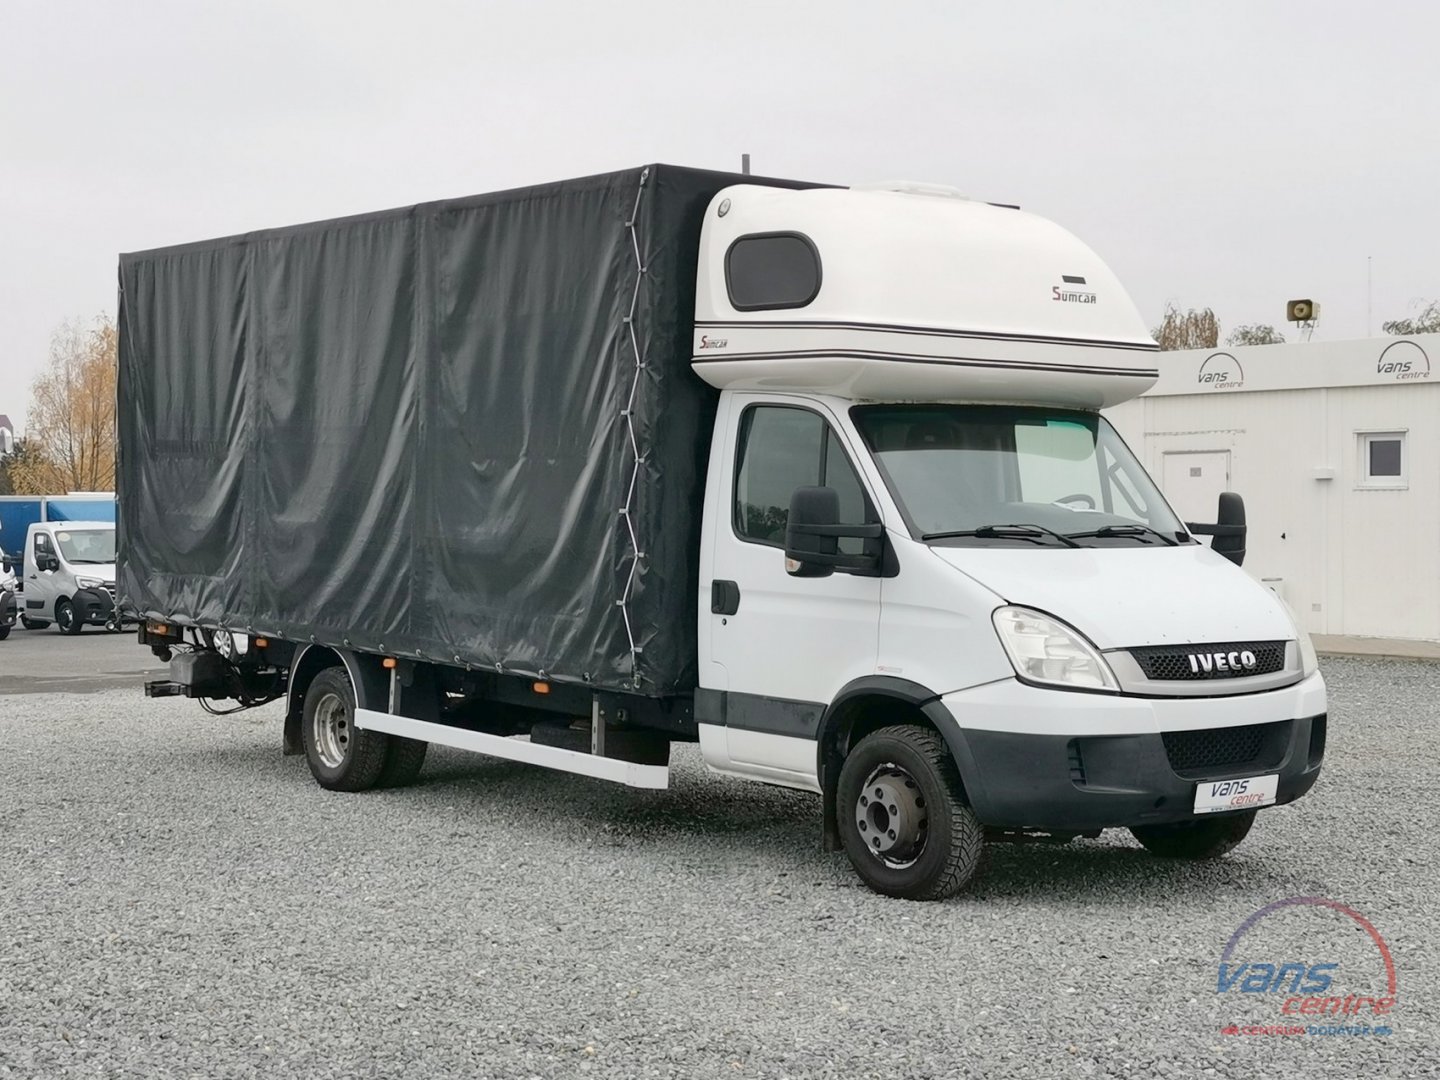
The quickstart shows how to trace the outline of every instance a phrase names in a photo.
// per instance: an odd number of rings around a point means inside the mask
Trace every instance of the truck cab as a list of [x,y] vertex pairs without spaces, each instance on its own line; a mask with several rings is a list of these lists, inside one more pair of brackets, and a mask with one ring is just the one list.
[[22,620],[28,629],[43,629],[53,622],[63,634],[80,634],[87,624],[119,628],[115,598],[116,523],[104,521],[54,521],[30,524],[27,531],[23,559],[24,586]]
[[1124,825],[1158,853],[1218,855],[1244,837],[1257,807],[1293,801],[1313,785],[1323,753],[1327,702],[1313,651],[1282,602],[1238,567],[1233,543],[1205,546],[1172,509],[1100,410],[1142,392],[1155,380],[1155,346],[1122,286],[1092,251],[1050,221],[939,191],[789,191],[740,186],[716,195],[702,237],[693,369],[721,392],[707,483],[701,560],[697,718],[705,762],[723,773],[820,792],[857,870],[880,891],[916,896],[943,885],[948,858],[933,852],[939,805],[952,795],[982,832],[1076,836]]

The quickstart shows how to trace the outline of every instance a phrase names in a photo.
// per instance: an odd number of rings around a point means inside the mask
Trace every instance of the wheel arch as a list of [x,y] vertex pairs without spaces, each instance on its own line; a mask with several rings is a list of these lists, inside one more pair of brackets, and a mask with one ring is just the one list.
[[979,813],[974,799],[980,794],[973,758],[960,728],[938,694],[919,683],[891,676],[865,676],[846,685],[824,711],[817,734],[817,774],[822,789],[824,841],[826,850],[838,850],[840,843],[835,818],[835,793],[843,760],[855,743],[869,733],[891,724],[906,723],[933,729],[942,736],[958,768],[966,798]]
[[287,684],[287,706],[284,726],[283,745],[285,755],[297,755],[305,752],[300,732],[306,692],[320,671],[339,665],[345,668],[355,693],[357,707],[385,711],[388,707],[388,678],[379,658],[312,643],[299,650],[292,661]]

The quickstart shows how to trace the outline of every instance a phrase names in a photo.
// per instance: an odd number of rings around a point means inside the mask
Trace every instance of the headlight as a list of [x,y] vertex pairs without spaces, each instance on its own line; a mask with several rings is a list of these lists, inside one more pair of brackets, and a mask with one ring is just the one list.
[[103,582],[100,578],[82,577],[77,576],[76,581],[77,585],[83,589],[96,589],[101,587]]
[[1299,618],[1287,602],[1276,594],[1280,601],[1282,606],[1289,617],[1296,636],[1302,670],[1302,677],[1307,678],[1318,670],[1318,657],[1309,633],[1301,627]]
[[1026,681],[1065,687],[1119,692],[1119,686],[1108,665],[1093,646],[1077,631],[1054,618],[1026,608],[999,607],[992,616],[999,638],[1019,676]]

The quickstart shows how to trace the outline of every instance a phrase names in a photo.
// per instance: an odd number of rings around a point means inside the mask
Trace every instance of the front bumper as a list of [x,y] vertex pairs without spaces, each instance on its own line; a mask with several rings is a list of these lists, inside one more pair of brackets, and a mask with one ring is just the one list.
[[78,589],[71,600],[77,618],[87,625],[102,625],[110,623],[115,614],[115,605],[110,593],[104,588]]
[[943,697],[938,703],[945,714],[937,718],[958,761],[972,806],[983,824],[993,827],[1075,832],[1191,819],[1197,782],[1278,773],[1277,805],[1295,801],[1315,784],[1323,761],[1326,727],[1324,680],[1317,673],[1293,686],[1274,691],[1230,697],[1175,699],[1129,697],[1039,689],[1009,679]]

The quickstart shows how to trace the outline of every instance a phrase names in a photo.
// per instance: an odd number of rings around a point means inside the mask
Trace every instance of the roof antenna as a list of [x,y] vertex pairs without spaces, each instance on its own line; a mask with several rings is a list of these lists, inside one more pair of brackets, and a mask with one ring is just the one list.
[[750,162],[750,153],[742,153],[741,158],[741,171],[743,175],[750,175],[751,171]]

